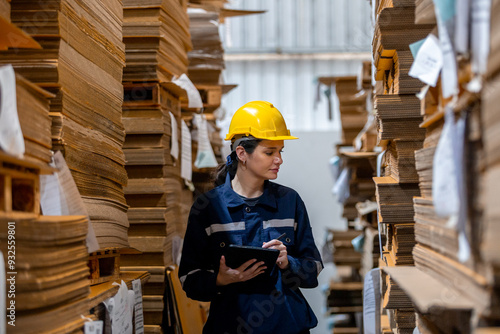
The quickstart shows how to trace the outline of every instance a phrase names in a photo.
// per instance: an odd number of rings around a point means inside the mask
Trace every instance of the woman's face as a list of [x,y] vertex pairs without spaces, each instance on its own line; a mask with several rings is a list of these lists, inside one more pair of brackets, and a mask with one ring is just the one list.
[[247,154],[246,165],[246,171],[252,173],[258,178],[265,180],[273,180],[277,178],[280,166],[283,162],[281,155],[284,145],[284,140],[275,141],[267,140],[262,140],[255,149],[252,154]]

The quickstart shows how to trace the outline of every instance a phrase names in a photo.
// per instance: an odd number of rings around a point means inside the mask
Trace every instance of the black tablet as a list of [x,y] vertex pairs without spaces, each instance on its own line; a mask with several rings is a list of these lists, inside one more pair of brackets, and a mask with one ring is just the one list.
[[280,251],[276,249],[270,249],[258,247],[246,246],[235,245],[231,244],[227,248],[225,253],[226,265],[231,268],[237,268],[247,261],[255,258],[258,262],[263,261],[265,266],[267,267],[266,271],[262,274],[266,275],[270,275],[274,267],[278,257],[280,253]]

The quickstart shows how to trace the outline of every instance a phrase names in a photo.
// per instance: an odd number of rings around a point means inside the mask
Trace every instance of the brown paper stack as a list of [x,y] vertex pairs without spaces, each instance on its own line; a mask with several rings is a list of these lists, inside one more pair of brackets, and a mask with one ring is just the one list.
[[124,69],[123,80],[135,82],[140,81],[154,81],[167,82],[171,80],[173,76],[179,76],[187,71],[188,62],[187,53],[192,47],[189,29],[189,21],[186,11],[186,6],[181,2],[173,0],[156,0],[152,1],[136,0],[124,0],[124,21],[123,34],[126,47],[126,65]]
[[421,195],[417,184],[405,184],[399,183],[391,177],[375,177],[374,179],[376,186],[376,195],[378,206],[379,204],[380,223],[409,223],[413,222],[414,211],[413,210],[413,197]]
[[1,17],[7,21],[10,22],[10,10],[11,12],[10,0],[0,0],[0,17]]
[[127,209],[122,188],[127,183],[122,147],[124,136],[121,114],[123,95],[121,81],[124,62],[124,45],[122,41],[122,4],[118,0],[86,4],[71,0],[47,2],[18,1],[11,3],[11,19],[31,35],[44,48],[40,51],[28,50],[13,50],[0,53],[0,63],[12,63],[18,73],[56,95],[50,105],[50,115],[52,119],[52,149],[62,151],[85,203],[101,247],[128,247],[126,231],[128,224],[125,214]]
[[[7,306],[11,305],[9,300],[15,301],[15,326],[9,326],[9,332],[16,333],[62,332],[67,333],[80,329],[83,325],[84,320],[80,315],[88,315],[89,271],[87,264],[88,256],[85,242],[88,226],[88,222],[85,216],[41,216],[37,219],[27,220],[17,219],[15,223],[10,220],[1,219],[0,224],[1,252],[7,256],[8,252],[7,248],[10,232],[15,230],[15,260],[12,265],[5,259],[7,279],[14,277],[15,298],[7,298]],[[10,285],[7,280],[8,291]]]
[[25,147],[25,160],[32,161],[44,164],[48,164],[51,160],[52,155],[51,150],[52,144],[50,128],[51,122],[49,115],[49,98],[55,97],[41,88],[25,79],[21,75],[16,75],[16,101],[19,120],[24,139]]
[[422,148],[423,143],[419,141],[407,141],[395,140],[388,143],[386,160],[388,164],[385,170],[385,175],[390,176],[400,183],[418,183],[418,176],[415,164],[415,151]]
[[356,268],[360,268],[361,254],[355,251],[353,246],[351,240],[360,235],[362,231],[348,230],[346,231],[330,231],[333,236],[333,259],[334,263],[338,266],[348,266]]
[[218,85],[221,72],[225,68],[223,56],[223,50],[218,28],[219,14],[214,12],[197,13],[189,13],[190,30],[193,46],[193,50],[188,53],[189,63],[188,75],[192,82],[196,84]]
[[[172,129],[171,112],[177,123],[177,131],[180,135],[180,104],[178,98],[171,94],[163,85],[156,83],[146,84],[125,84],[125,102],[123,108],[123,117],[126,134],[124,150],[129,181],[125,191],[126,200],[129,206],[128,217],[130,223],[129,240],[131,246],[142,252],[142,254],[123,254],[121,258],[122,271],[147,271],[153,276],[144,286],[144,300],[145,324],[160,326],[162,321],[166,266],[172,264],[172,242],[175,237],[182,237],[186,222],[181,221],[179,204],[181,192],[180,163],[171,156]],[[150,92],[146,94],[136,94],[140,92]],[[179,146],[181,140],[176,138]]]

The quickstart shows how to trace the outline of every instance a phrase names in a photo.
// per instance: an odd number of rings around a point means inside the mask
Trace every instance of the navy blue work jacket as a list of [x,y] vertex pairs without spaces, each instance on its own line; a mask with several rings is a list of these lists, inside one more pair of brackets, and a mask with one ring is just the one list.
[[[292,189],[266,180],[263,194],[255,206],[248,206],[242,198],[234,192],[228,175],[225,183],[198,197],[191,209],[184,242],[179,272],[179,277],[187,296],[193,299],[211,302],[209,317],[202,333],[227,334],[267,334],[274,333],[293,334],[305,332],[317,325],[317,319],[298,288],[312,288],[318,285],[317,277],[323,266],[320,256],[313,239],[312,231],[305,206],[297,192]],[[290,265],[288,269],[281,270],[276,266],[271,276],[257,278],[246,282],[230,284],[222,287],[215,286],[221,256],[229,244],[245,245],[262,247],[263,243],[278,237],[285,231],[287,236],[281,240],[286,246]]]

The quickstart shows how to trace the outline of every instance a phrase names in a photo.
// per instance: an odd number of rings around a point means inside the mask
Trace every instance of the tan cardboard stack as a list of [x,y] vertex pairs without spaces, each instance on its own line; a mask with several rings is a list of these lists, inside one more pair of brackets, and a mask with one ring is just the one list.
[[128,223],[126,216],[127,208],[122,189],[127,182],[122,147],[124,135],[121,113],[123,94],[121,83],[124,60],[124,46],[122,42],[122,6],[120,1],[85,3],[61,0],[52,2],[18,1],[11,3],[11,19],[31,35],[44,49],[39,51],[27,50],[11,50],[0,53],[0,63],[12,63],[17,72],[56,95],[51,102],[52,134],[53,150],[62,150],[85,204],[101,247],[128,247],[127,235]]
[[160,332],[166,303],[164,299],[166,284],[166,267],[176,263],[187,221],[181,213],[181,200],[191,204],[191,198],[182,199],[183,184],[180,174],[180,154],[176,159],[173,155],[173,145],[181,148],[181,103],[179,99],[180,89],[173,84],[171,80],[187,72],[188,64],[187,53],[192,47],[186,1],[164,0],[152,1],[124,0],[124,39],[126,51],[126,64],[123,77],[124,92],[123,119],[126,134],[124,148],[129,183],[125,190],[125,197],[129,206],[128,217],[131,225],[129,231],[130,246],[141,253],[122,254],[121,269],[127,271],[148,271],[152,276],[144,288],[144,321],[148,331]]
[[[414,60],[408,45],[426,37],[433,27],[432,25],[413,25],[415,14],[415,1],[408,0],[402,1],[376,1],[377,14],[374,38],[372,43],[374,63],[376,70],[375,78],[378,82],[374,99],[380,144],[386,148],[382,177],[374,177],[379,216],[380,231],[385,234],[386,240],[383,250],[383,267],[410,266],[414,264],[412,252],[415,243],[413,197],[420,196],[414,154],[415,150],[422,148],[425,130],[419,127],[423,119],[420,113],[420,101],[415,95],[423,87],[423,83],[408,74]],[[395,333],[412,333],[415,323],[414,311],[410,301],[391,276],[382,271],[383,306],[387,311],[390,326]]]
[[223,57],[224,50],[223,50],[218,28],[219,22],[219,14],[214,12],[189,12],[190,31],[193,45],[193,50],[188,53],[189,63],[188,76],[195,85],[199,84],[210,85],[218,85],[221,72],[225,68]]
[[[88,300],[89,290],[89,270],[87,266],[88,255],[85,241],[87,236],[88,220],[83,216],[40,216],[40,175],[54,172],[48,165],[51,157],[51,138],[49,110],[49,99],[54,96],[17,74],[15,85],[17,112],[26,150],[23,158],[16,158],[0,150],[0,250],[3,255],[7,284],[4,296],[7,308],[6,317],[8,333],[68,333],[81,330],[84,321],[81,317],[89,314]],[[2,98],[8,100],[4,89]]]
[[[414,267],[387,267],[383,270],[391,278],[389,284],[396,284],[399,290],[410,300],[416,311],[414,321],[421,333],[479,332],[479,327],[484,327],[485,332],[498,332],[500,290],[498,265],[500,250],[498,246],[499,231],[497,222],[500,216],[494,199],[500,173],[496,171],[498,151],[498,95],[500,62],[498,25],[500,14],[500,1],[493,0],[491,9],[490,42],[490,51],[487,74],[483,76],[472,73],[473,61],[480,53],[471,42],[470,50],[471,58],[466,54],[459,54],[456,58],[459,91],[454,103],[449,105],[452,98],[443,98],[443,82],[438,81],[436,87],[431,87],[423,97],[420,113],[424,119],[420,127],[426,130],[423,146],[415,152],[416,169],[419,180],[420,195],[413,198],[415,217],[415,239],[417,243],[413,250]],[[464,163],[453,161],[455,168],[463,166],[463,178],[460,182],[465,190],[460,212],[457,219],[438,215],[434,206],[433,185],[440,181],[436,176],[443,166],[435,155],[443,135],[445,107],[451,108],[455,115],[455,120],[461,119],[466,123],[463,155],[457,158]],[[432,1],[417,1],[415,23],[422,23],[424,28],[436,22]],[[469,10],[457,14],[468,14],[470,19],[478,16],[479,2],[474,2]],[[472,92],[475,80],[480,80],[487,77],[480,94]],[[478,38],[469,30],[470,36],[465,36],[469,41]],[[400,317],[394,312],[393,319]],[[486,9],[482,17],[486,17]],[[411,318],[409,314],[404,318]]]
[[189,28],[190,24],[186,11],[186,1],[166,0],[156,0],[152,1],[140,0],[124,0],[124,23],[123,34],[126,47],[126,65],[124,69],[123,80],[132,82],[151,81],[169,82],[173,76],[178,76],[187,72],[188,60],[187,53],[192,47]]
[[363,128],[366,123],[368,115],[366,109],[366,92],[361,91],[358,89],[356,76],[349,77],[339,77],[335,78],[335,88],[338,99],[342,129],[342,142],[347,145],[352,145],[354,140]]

